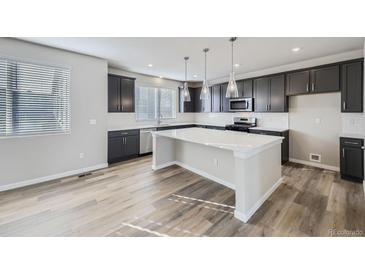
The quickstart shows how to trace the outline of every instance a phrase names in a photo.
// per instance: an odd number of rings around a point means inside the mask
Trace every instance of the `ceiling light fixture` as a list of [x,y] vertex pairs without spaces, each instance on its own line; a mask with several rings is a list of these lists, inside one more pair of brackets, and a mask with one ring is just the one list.
[[184,57],[185,63],[185,81],[183,85],[183,90],[182,90],[184,98],[184,101],[189,102],[191,101],[190,94],[188,87],[187,78],[187,62],[189,59],[189,57]]
[[301,48],[299,47],[294,47],[296,48],[292,48],[293,53],[294,52],[297,52],[301,50]]
[[231,42],[231,68],[230,79],[227,88],[226,94],[226,98],[235,98],[239,97],[238,92],[237,86],[234,75],[233,60],[233,45],[237,38],[236,37],[232,37],[229,41]]
[[205,55],[205,66],[204,79],[201,92],[200,97],[201,100],[205,100],[209,99],[210,95],[209,86],[208,87],[207,76],[207,53],[209,50],[208,48],[204,48],[203,51]]
[[240,63],[239,65],[238,63],[234,65],[236,68],[241,66],[240,65]]
[[148,64],[148,67],[153,67],[153,64]]
[[195,74],[192,76],[195,78],[199,77]]

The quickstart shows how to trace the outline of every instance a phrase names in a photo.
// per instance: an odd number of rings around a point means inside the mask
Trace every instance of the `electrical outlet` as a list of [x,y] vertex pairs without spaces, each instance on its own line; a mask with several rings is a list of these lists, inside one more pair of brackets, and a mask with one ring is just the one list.
[[89,122],[90,125],[96,125],[96,119],[90,119]]
[[321,119],[319,118],[315,118],[315,122],[316,124],[320,124],[321,123]]
[[85,155],[82,151],[79,155],[79,158],[82,159],[86,156]]

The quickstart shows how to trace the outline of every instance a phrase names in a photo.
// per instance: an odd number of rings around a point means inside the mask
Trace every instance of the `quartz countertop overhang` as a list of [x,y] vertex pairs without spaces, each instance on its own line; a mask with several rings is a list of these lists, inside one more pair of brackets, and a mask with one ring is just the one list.
[[264,149],[270,146],[281,143],[284,137],[262,135],[230,131],[223,131],[201,128],[187,128],[183,129],[178,129],[162,131],[158,131],[151,133],[156,137],[160,136],[205,145],[233,151],[234,152],[241,153],[253,152]]

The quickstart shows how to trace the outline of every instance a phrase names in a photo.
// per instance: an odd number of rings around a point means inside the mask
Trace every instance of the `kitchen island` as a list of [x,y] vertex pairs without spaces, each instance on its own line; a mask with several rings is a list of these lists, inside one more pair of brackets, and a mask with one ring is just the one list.
[[235,208],[235,217],[242,221],[247,222],[250,218],[277,187],[281,182],[281,145],[283,137],[270,136],[228,131],[224,131],[200,128],[188,128],[184,129],[169,130],[158,132],[153,132],[153,162],[152,167],[155,171],[175,164],[187,169],[202,176],[235,190],[236,203]]

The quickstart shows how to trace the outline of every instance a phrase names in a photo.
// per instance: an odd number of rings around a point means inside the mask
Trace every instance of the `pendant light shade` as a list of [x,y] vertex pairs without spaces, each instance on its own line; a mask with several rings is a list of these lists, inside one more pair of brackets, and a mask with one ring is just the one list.
[[209,50],[210,49],[206,48],[202,50],[205,54],[205,74],[201,92],[200,97],[201,100],[208,100],[210,97],[210,92],[208,84],[206,74],[207,76],[207,53]]
[[236,37],[232,37],[230,40],[231,44],[231,70],[230,77],[227,88],[226,93],[226,98],[235,98],[239,97],[237,85],[235,79],[233,65],[233,44],[236,39]]
[[182,89],[184,100],[184,101],[189,102],[191,101],[190,94],[188,87],[187,78],[187,62],[189,58],[190,57],[184,57],[185,63],[185,81],[183,85],[183,91]]

